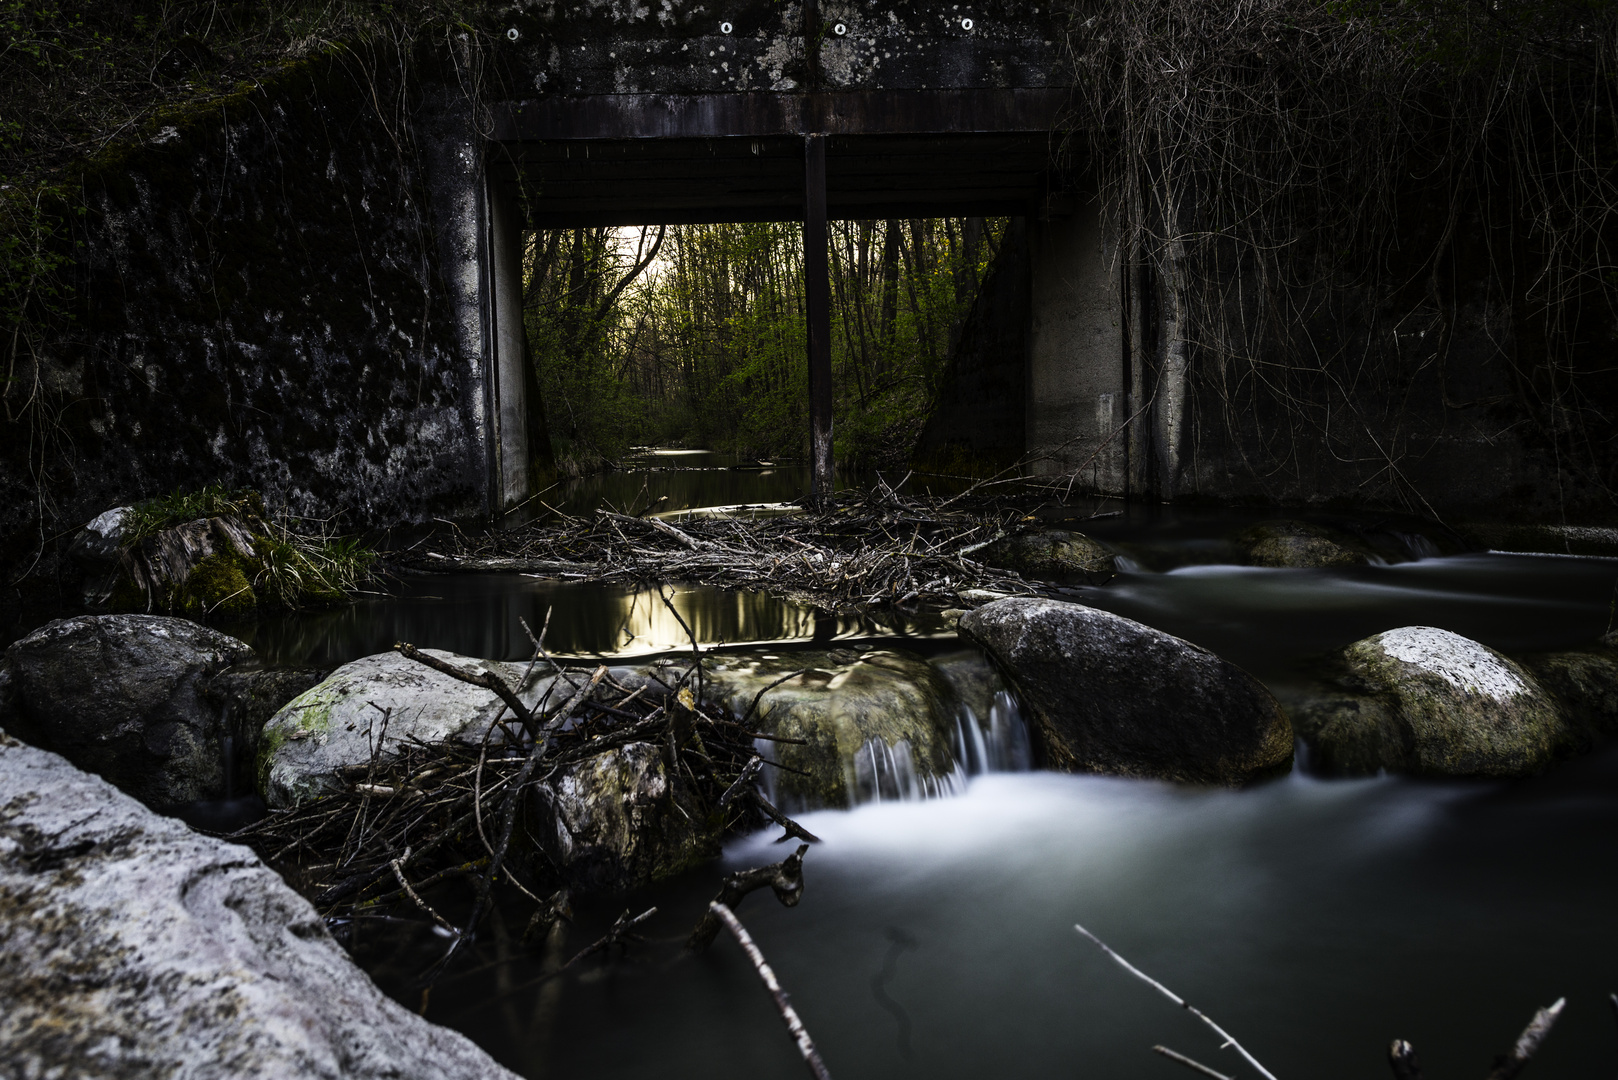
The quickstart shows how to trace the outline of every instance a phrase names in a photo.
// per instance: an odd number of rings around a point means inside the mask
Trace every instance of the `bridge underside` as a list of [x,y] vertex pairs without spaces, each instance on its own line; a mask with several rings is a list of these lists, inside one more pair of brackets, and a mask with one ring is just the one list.
[[490,179],[515,186],[531,228],[805,219],[805,136],[825,136],[825,207],[829,218],[1020,215],[1038,212],[1050,196],[1064,187],[1066,148],[1056,134],[1066,93],[1048,90],[856,92],[825,94],[614,95],[509,105],[497,118],[495,134],[500,146]]

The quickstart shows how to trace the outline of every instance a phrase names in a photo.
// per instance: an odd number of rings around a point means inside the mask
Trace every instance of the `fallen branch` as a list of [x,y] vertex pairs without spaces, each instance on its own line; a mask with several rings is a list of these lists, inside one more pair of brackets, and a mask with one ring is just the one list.
[[421,651],[409,643],[399,642],[394,646],[403,656],[471,685],[478,686],[496,693],[520,720],[528,738],[536,738],[537,724],[529,709],[504,681],[492,672],[468,672]]
[[802,1022],[763,955],[732,911],[717,900],[709,904],[711,911],[719,918],[748,955],[760,977],[769,992],[812,1075],[818,1080],[830,1080],[830,1075]]
[[[780,862],[736,873],[725,878],[715,903],[734,911],[749,893],[765,887],[771,888],[782,905],[789,908],[797,905],[803,893],[802,861],[810,845],[802,843],[795,853]],[[720,920],[711,905],[693,931],[687,943],[688,950],[702,951],[712,943],[720,928]]]
[[1225,1075],[1163,1045],[1153,1045],[1153,1051],[1192,1070],[1215,1080],[1234,1080],[1234,1078]]
[[1564,1009],[1566,998],[1560,998],[1550,1006],[1538,1009],[1520,1035],[1510,1053],[1498,1056],[1487,1080],[1513,1080],[1523,1069],[1539,1048]]
[[1159,982],[1137,969],[1092,933],[1076,923],[1074,928],[1082,935],[1090,940],[1126,971],[1146,983],[1175,1004],[1198,1018],[1218,1035],[1223,1041],[1221,1048],[1231,1047],[1267,1080],[1276,1080],[1275,1076],[1252,1056],[1237,1040],[1206,1015]]

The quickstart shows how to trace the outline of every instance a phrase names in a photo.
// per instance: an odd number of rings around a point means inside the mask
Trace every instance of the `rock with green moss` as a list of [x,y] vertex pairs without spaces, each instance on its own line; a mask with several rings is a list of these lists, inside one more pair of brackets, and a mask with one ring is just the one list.
[[1568,722],[1582,733],[1583,741],[1591,743],[1602,738],[1618,737],[1618,631],[1604,636],[1597,642],[1583,649],[1528,655],[1520,658],[1522,664],[1559,703]]
[[1245,565],[1278,568],[1332,568],[1365,565],[1370,561],[1371,551],[1364,543],[1349,534],[1317,524],[1292,520],[1282,520],[1261,523],[1246,530],[1236,538]]
[[762,734],[804,742],[770,742],[763,754],[787,768],[765,770],[772,796],[789,812],[813,807],[845,807],[877,798],[917,797],[949,788],[960,774],[953,747],[959,698],[947,677],[921,657],[900,650],[874,649],[863,651],[836,649],[717,657],[707,668],[705,696],[743,717],[760,691],[793,672],[802,672],[765,693],[749,725]]
[[1383,770],[1419,775],[1508,777],[1535,774],[1578,746],[1579,735],[1529,670],[1480,643],[1442,629],[1416,626],[1394,629],[1354,643],[1332,658],[1334,690],[1298,706],[1293,721],[1323,772],[1345,775],[1371,775]]
[[[344,786],[343,770],[368,762],[374,754],[392,757],[402,740],[480,742],[499,713],[511,716],[495,692],[460,681],[392,651],[363,658],[339,667],[322,682],[285,704],[262,729],[256,761],[258,789],[270,807],[291,807]],[[550,689],[550,679],[522,679],[529,665],[487,661],[438,650],[422,651],[471,672],[493,671],[515,688],[524,703],[533,708]]]
[[981,607],[961,617],[960,633],[984,648],[1007,675],[1031,713],[1036,746],[1045,765],[1056,769],[1210,784],[1238,784],[1286,771],[1293,757],[1293,735],[1286,714],[1264,686],[1246,672],[1195,645],[1129,619],[1083,605],[1040,599],[1008,598]]
[[1099,542],[1081,533],[1058,530],[1044,530],[1003,538],[977,551],[972,557],[987,565],[1015,571],[1025,577],[1037,579],[1057,579],[1109,577],[1115,572],[1114,554]]
[[259,569],[253,532],[245,522],[230,516],[202,518],[158,530],[123,550],[120,561],[121,571],[110,600],[114,610],[148,610],[205,618],[217,615],[240,615],[252,610],[258,601],[251,582]]

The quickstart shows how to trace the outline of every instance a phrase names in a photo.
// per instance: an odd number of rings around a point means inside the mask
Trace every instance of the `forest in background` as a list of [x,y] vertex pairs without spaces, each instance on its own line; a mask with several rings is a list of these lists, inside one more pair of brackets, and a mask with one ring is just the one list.
[[[808,408],[801,224],[736,223],[621,229],[544,230],[528,235],[525,264],[525,317],[530,353],[544,398],[550,436],[562,471],[577,474],[618,459],[632,446],[654,444],[716,449],[756,458],[795,458],[807,455]],[[907,460],[934,401],[956,338],[1004,234],[1005,219],[947,218],[831,222],[830,246],[836,459],[849,466],[886,465]]]

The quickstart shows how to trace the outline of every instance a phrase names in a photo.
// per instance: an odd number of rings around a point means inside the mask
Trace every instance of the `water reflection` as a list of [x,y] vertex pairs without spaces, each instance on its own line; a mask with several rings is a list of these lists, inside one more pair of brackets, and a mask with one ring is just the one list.
[[681,618],[703,646],[768,641],[825,642],[876,635],[941,636],[946,630],[938,616],[883,617],[830,616],[813,608],[760,594],[683,586],[664,587],[678,619],[660,599],[657,589],[597,583],[571,583],[519,574],[414,575],[398,581],[395,595],[366,598],[339,609],[290,613],[221,627],[254,647],[266,663],[331,667],[390,649],[397,640],[489,659],[520,660],[533,653],[521,619],[537,632],[551,610],[546,645],[557,656],[640,655],[686,649],[691,645]]

